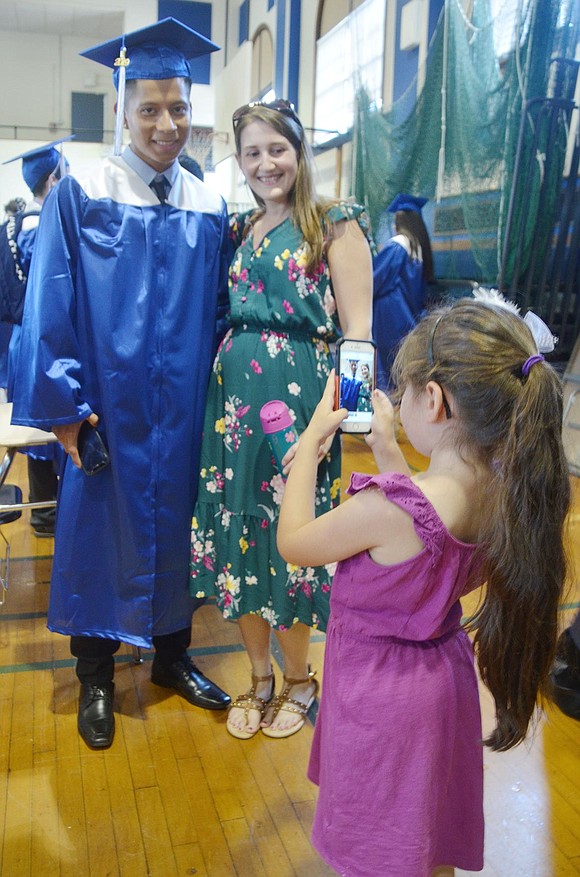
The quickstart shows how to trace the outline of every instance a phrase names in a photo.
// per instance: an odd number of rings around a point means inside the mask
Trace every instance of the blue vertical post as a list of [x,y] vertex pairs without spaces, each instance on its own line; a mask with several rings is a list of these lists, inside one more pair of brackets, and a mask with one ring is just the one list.
[[287,0],[278,0],[276,8],[276,36],[275,55],[274,88],[277,97],[281,98],[285,97],[285,81],[284,77],[285,69],[285,45],[286,23],[286,10]]
[[299,110],[298,103],[298,90],[300,67],[300,48],[301,12],[302,0],[291,0],[290,15],[289,41],[288,64],[288,80],[287,97]]

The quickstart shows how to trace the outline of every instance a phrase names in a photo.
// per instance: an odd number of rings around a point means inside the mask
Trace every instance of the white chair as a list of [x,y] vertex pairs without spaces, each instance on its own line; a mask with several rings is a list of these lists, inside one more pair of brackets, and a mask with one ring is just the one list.
[[[9,581],[10,553],[10,544],[1,530],[2,525],[16,520],[20,517],[23,509],[47,508],[56,506],[56,500],[37,502],[23,502],[21,489],[17,485],[6,484],[6,478],[10,470],[15,455],[19,449],[56,442],[57,438],[53,433],[34,428],[15,425],[11,424],[12,403],[0,402],[0,446],[5,447],[5,454],[0,463],[0,535],[5,545],[4,559],[0,558],[0,607],[4,603]],[[143,663],[141,649],[133,645],[132,650],[134,663]]]
[[2,402],[0,406],[0,445],[5,448],[4,456],[0,462],[0,536],[5,543],[4,558],[0,558],[0,607],[4,602],[9,580],[10,554],[10,545],[1,529],[2,525],[17,520],[21,515],[23,509],[51,508],[56,506],[56,499],[39,502],[24,502],[20,487],[5,482],[12,465],[15,455],[21,449],[56,442],[57,438],[53,433],[30,427],[19,426],[11,424],[12,403]]

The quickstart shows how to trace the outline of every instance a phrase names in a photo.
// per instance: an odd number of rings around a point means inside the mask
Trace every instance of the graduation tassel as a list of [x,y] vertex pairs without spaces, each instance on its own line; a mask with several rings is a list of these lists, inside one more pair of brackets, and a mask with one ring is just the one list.
[[58,167],[59,173],[59,178],[63,177],[68,173],[68,167],[64,155],[63,150],[61,145],[59,152],[59,163]]
[[114,155],[120,155],[122,150],[123,144],[124,118],[125,92],[126,74],[126,68],[129,64],[130,60],[126,58],[126,49],[123,39],[123,44],[120,51],[120,56],[115,60],[114,65],[119,68],[118,85],[117,89],[118,91],[114,139]]

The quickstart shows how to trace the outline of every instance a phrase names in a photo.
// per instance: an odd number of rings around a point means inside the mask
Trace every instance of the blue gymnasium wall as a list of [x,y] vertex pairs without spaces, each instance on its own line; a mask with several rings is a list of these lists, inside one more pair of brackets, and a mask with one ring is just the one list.
[[300,65],[299,61],[300,57],[300,37],[301,15],[301,6],[302,0],[290,0],[289,52],[288,69],[288,81],[287,96],[289,100],[293,102],[299,112],[298,101],[298,92]]
[[287,54],[284,50],[276,51],[274,77],[274,87],[277,97],[289,99],[296,107],[299,113],[298,101],[300,66],[300,35],[302,0],[277,0],[276,9],[276,47],[285,47],[288,41]]
[[[406,112],[410,112],[414,105],[417,95],[416,85],[413,81],[417,74],[419,61],[419,49],[400,50],[401,13],[408,0],[396,0],[396,26],[394,60],[394,70],[393,103],[398,100],[410,89],[406,99],[408,104]],[[430,0],[429,5],[427,42],[430,43],[442,9],[444,4],[444,0]]]
[[[158,0],[158,21],[168,17],[175,18],[211,40],[212,26],[212,8],[211,3],[195,2],[188,0]],[[193,59],[190,63],[192,74],[192,81],[197,84],[210,85],[210,70],[211,56],[207,55],[202,57]]]
[[[398,101],[408,89],[417,73],[418,67],[419,49],[405,50],[400,50],[401,15],[403,6],[406,5],[407,0],[397,0],[396,5],[396,26],[394,60],[394,73],[393,102]],[[416,96],[416,86],[412,91],[410,98],[414,104]]]
[[274,89],[278,98],[283,98],[287,96],[284,93],[284,70],[285,54],[284,50],[285,42],[286,16],[286,0],[278,0],[276,10],[276,26],[274,84]]

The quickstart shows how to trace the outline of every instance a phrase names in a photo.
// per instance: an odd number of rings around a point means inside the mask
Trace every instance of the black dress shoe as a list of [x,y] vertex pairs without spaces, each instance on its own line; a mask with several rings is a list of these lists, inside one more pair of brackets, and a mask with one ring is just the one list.
[[580,720],[580,652],[567,629],[559,637],[556,657],[550,677],[552,685],[552,694],[554,701],[563,713],[572,718]]
[[80,735],[89,747],[95,749],[102,749],[110,747],[113,741],[115,726],[113,710],[113,700],[114,684],[110,683],[99,685],[88,683],[82,683],[79,703],[78,722],[78,728]]
[[55,525],[37,525],[33,527],[34,535],[39,538],[53,538],[55,534]]
[[214,683],[202,674],[186,655],[170,665],[163,664],[156,655],[152,663],[151,681],[155,684],[163,687],[176,689],[190,704],[206,709],[219,710],[227,708],[231,701],[230,697]]

